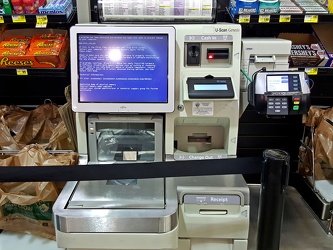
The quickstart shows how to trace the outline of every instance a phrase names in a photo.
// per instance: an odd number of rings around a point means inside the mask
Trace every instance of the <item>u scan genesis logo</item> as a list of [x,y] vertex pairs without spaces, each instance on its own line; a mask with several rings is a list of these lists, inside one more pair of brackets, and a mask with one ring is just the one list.
[[215,32],[217,33],[230,32],[240,32],[240,28],[224,28],[218,27],[220,28],[215,28]]

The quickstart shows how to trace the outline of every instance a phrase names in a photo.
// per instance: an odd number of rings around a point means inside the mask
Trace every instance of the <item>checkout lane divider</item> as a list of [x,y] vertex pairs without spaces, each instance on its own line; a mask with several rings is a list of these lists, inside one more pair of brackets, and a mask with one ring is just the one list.
[[194,176],[217,175],[240,174],[260,174],[262,169],[263,161],[263,157],[242,157],[238,158],[217,159],[209,160],[172,161],[160,162],[139,163],[119,164],[96,164],[69,166],[20,166],[0,167],[0,182],[41,182],[45,181],[49,182],[78,181],[106,180],[113,179],[143,179],[152,178],[175,177]]

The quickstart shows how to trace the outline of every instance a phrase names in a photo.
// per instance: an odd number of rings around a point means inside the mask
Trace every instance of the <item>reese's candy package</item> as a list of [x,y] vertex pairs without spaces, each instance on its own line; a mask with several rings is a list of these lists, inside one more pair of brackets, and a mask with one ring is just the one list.
[[3,41],[1,42],[0,43],[0,49],[15,50],[26,50],[28,46],[28,44],[26,43],[11,41]]
[[8,36],[6,37],[5,37],[3,41],[19,42],[23,43],[27,43],[29,44],[32,38],[31,36]]
[[26,51],[25,50],[21,51],[23,50],[12,50],[0,49],[0,55],[3,56],[18,56],[25,55],[26,53]]
[[47,49],[59,51],[61,49],[62,45],[63,44],[55,41],[47,40],[32,40],[31,44],[30,42],[30,46],[29,50],[32,50]]
[[38,34],[33,36],[32,41],[34,42],[38,40],[39,41],[55,41],[59,43],[63,43],[63,42],[65,39],[65,35],[61,34],[54,33],[56,34],[51,33],[49,34]]

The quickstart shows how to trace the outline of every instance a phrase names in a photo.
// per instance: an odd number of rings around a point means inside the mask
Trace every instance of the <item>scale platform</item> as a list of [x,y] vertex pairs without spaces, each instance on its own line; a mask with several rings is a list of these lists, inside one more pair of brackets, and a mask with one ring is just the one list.
[[165,209],[165,199],[164,195],[165,191],[165,187],[164,178],[159,179],[139,180],[134,179],[99,181],[82,181],[77,184],[75,191],[69,200],[67,209],[83,208],[98,209],[114,208],[115,209],[119,208],[150,209],[150,208],[157,209]]

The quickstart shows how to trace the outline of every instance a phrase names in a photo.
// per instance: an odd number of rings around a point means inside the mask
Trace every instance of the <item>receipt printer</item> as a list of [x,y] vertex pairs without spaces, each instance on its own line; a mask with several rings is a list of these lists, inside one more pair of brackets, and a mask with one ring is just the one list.
[[280,116],[295,115],[307,113],[310,107],[310,92],[308,75],[304,72],[294,71],[259,71],[255,76],[253,81],[249,86],[248,93],[249,103],[254,106],[257,112],[269,116]]

